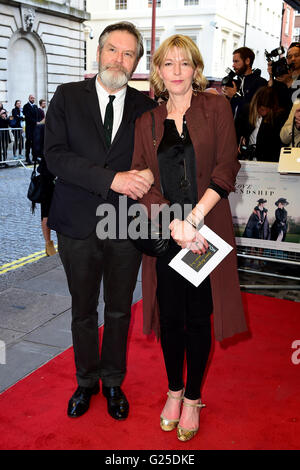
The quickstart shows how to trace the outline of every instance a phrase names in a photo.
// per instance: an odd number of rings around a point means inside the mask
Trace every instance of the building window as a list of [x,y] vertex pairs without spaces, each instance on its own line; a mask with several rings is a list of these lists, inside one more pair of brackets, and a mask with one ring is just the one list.
[[[161,0],[157,0],[156,3],[156,7],[161,7]],[[152,7],[152,0],[148,0],[148,6],[149,8]]]
[[127,0],[115,0],[115,9],[118,10],[123,9],[127,9]]
[[199,5],[199,0],[184,0],[184,4],[185,6],[194,5]]
[[[146,70],[148,71],[150,70],[151,62],[151,39],[146,39]],[[155,49],[157,49],[159,45],[159,40],[157,37],[155,40]]]

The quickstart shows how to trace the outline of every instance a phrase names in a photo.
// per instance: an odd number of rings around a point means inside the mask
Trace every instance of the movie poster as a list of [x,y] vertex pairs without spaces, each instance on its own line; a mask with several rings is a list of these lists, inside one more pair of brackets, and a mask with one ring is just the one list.
[[278,174],[278,163],[258,162],[243,162],[236,181],[235,192],[230,194],[229,198],[232,214],[237,245],[259,247],[300,253],[300,174]]

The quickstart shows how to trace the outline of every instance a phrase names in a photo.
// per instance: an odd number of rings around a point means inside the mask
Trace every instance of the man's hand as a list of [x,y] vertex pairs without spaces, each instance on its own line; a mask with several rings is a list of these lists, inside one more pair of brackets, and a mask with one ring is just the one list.
[[[126,172],[118,172],[115,176],[113,180],[111,185],[111,189],[116,192],[127,196],[135,200],[142,198],[144,194],[148,192],[152,184],[147,180],[145,174],[149,179],[149,173],[144,173],[143,177],[143,171],[146,172],[147,170],[140,171],[136,170],[131,170]],[[152,174],[150,170],[148,171]]]
[[150,184],[151,186],[154,182],[154,177],[152,172],[148,167],[147,169],[139,171],[139,175],[145,178]]
[[225,96],[230,99],[237,93],[237,87],[234,81],[233,83],[233,87],[224,86],[222,87],[222,91]]

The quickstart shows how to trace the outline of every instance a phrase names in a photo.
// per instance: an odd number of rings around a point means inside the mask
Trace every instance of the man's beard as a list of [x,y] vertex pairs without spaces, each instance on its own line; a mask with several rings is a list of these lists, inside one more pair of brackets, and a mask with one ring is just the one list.
[[[99,76],[103,84],[108,88],[112,90],[117,90],[122,88],[127,84],[131,77],[131,75],[124,67],[120,66],[113,65],[107,64],[109,65],[103,66],[99,65]],[[113,67],[113,70],[110,70],[110,67]]]
[[236,75],[240,76],[244,75],[247,70],[247,66],[244,62],[244,64],[237,72],[236,70]]

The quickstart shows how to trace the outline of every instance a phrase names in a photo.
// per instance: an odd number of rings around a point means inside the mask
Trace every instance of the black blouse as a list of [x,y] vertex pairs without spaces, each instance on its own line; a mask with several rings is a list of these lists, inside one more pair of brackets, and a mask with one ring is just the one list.
[[[162,140],[158,148],[158,162],[159,166],[161,187],[165,198],[169,200],[171,205],[175,203],[180,204],[183,210],[184,204],[188,204],[194,207],[199,201],[197,189],[196,170],[196,160],[193,145],[187,127],[185,117],[183,119],[183,130],[180,136],[177,130],[176,125],[174,120],[168,119],[164,120],[164,132]],[[228,192],[213,182],[212,181],[208,187],[214,190],[222,197],[228,197]]]

